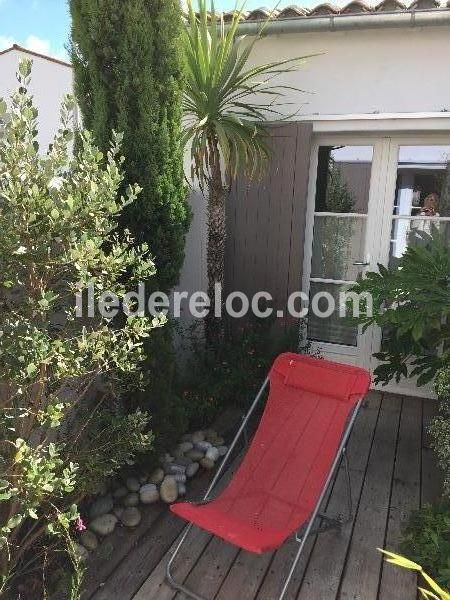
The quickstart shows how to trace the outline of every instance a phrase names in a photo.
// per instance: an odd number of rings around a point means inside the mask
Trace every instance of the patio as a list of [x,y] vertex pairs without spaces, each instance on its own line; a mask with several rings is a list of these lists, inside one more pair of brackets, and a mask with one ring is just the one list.
[[[331,531],[310,539],[290,589],[289,598],[301,600],[347,599],[372,600],[407,600],[416,598],[416,578],[408,572],[384,565],[376,547],[396,550],[403,521],[411,511],[439,497],[441,480],[432,453],[427,444],[427,424],[436,411],[436,403],[429,400],[372,392],[364,404],[353,431],[348,448],[351,471],[355,519],[338,533]],[[184,524],[161,506],[152,506],[145,514],[139,527],[131,532],[119,528],[109,540],[105,540],[91,561],[85,584],[84,599],[95,600],[168,600],[182,597],[169,588],[164,581],[167,560]],[[175,575],[198,593],[208,598],[227,600],[234,598],[268,600],[276,598],[296,547],[295,540],[290,540],[277,552],[259,556],[243,552],[195,528],[176,565]],[[340,469],[326,500],[326,512],[332,516],[345,512],[346,504],[344,472]],[[191,487],[191,497],[199,498],[207,483],[207,477],[199,477]],[[232,466],[223,478],[222,483],[232,474]]]

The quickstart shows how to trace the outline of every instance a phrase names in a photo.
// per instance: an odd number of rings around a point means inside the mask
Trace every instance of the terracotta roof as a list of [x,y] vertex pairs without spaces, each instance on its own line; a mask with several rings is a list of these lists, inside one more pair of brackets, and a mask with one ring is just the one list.
[[[330,3],[322,3],[312,8],[304,8],[298,5],[293,5],[280,9],[272,10],[266,7],[262,7],[249,11],[243,13],[242,19],[246,21],[259,21],[266,20],[270,15],[274,20],[333,15],[362,14],[382,12],[412,11],[421,10],[429,10],[450,8],[450,0],[445,5],[445,0],[441,3],[437,0],[415,0],[407,5],[400,0],[383,0],[376,5],[372,5],[362,0],[353,0],[342,7],[337,6]],[[228,21],[232,19],[233,11],[229,11],[224,13],[224,20]]]
[[8,53],[14,50],[18,51],[37,57],[71,68],[73,68],[71,64],[65,61],[40,53],[30,50],[21,46],[17,44],[13,44],[12,46],[0,52],[0,56],[4,54]]

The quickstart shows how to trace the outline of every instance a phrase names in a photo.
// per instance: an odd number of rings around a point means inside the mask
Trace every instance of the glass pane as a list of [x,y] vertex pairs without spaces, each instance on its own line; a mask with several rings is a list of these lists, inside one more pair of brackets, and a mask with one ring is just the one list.
[[365,217],[346,217],[319,215],[320,213],[315,216],[314,227],[314,236],[311,277],[354,281],[363,267],[354,265],[354,261],[364,262],[366,221]]
[[393,212],[394,215],[411,216],[446,217],[450,216],[450,146],[403,146],[399,148],[397,179],[397,186]]
[[[332,343],[351,346],[357,346],[357,336],[358,330],[356,325],[351,324],[344,318],[339,316],[339,311],[340,293],[347,290],[349,286],[311,282],[310,293],[310,300],[308,318],[308,339],[316,341]],[[313,314],[313,301],[314,294],[326,292],[334,299],[335,309],[333,313],[328,317],[323,318]],[[321,312],[325,312],[330,305],[329,301],[325,298],[318,300],[318,307]]]
[[356,213],[367,214],[368,205],[373,151],[373,146],[341,146],[335,147],[323,146],[319,148],[315,208],[315,212]]
[[392,226],[389,262],[390,266],[394,266],[398,260],[403,254],[408,246],[424,243],[423,236],[417,235],[422,233],[431,234],[434,227],[441,232],[445,237],[450,247],[450,222],[437,219],[426,219],[418,217],[417,219],[394,219]]

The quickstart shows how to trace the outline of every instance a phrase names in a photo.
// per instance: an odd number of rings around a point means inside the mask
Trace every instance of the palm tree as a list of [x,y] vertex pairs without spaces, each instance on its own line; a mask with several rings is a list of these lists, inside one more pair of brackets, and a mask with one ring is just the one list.
[[[263,24],[258,35],[249,39],[239,35],[239,24],[243,16],[244,3],[236,7],[231,22],[225,24],[221,13],[217,13],[211,0],[211,10],[207,10],[207,0],[198,0],[198,12],[194,10],[192,0],[187,0],[188,15],[183,35],[183,50],[186,63],[186,86],[184,98],[184,143],[190,146],[192,180],[197,179],[208,203],[207,225],[208,229],[207,258],[208,291],[210,299],[214,299],[215,283],[220,284],[223,289],[226,233],[225,210],[232,183],[239,173],[253,179],[260,176],[270,153],[265,125],[268,120],[280,119],[280,100],[289,86],[273,85],[273,79],[280,75],[295,70],[303,59],[292,59],[273,62],[256,66],[248,66],[248,60],[267,23]],[[207,340],[218,343],[223,335],[222,319],[216,319],[210,310],[206,328]]]

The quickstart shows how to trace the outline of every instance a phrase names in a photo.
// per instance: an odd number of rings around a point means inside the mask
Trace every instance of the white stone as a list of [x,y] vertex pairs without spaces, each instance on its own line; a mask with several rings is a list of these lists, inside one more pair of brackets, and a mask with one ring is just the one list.
[[123,505],[126,507],[134,507],[138,505],[139,503],[139,494],[135,492],[133,492],[129,494],[123,499]]
[[127,527],[136,527],[140,523],[141,519],[141,514],[138,508],[134,507],[129,507],[124,510],[121,517],[121,522]]
[[194,446],[192,442],[183,442],[179,444],[178,449],[183,454],[193,449]]
[[188,466],[186,470],[186,476],[189,478],[191,478],[198,472],[199,468],[199,464],[198,462],[194,462],[189,465]]
[[205,441],[201,441],[196,443],[195,444],[195,449],[205,452],[210,448],[212,447],[212,444],[209,442]]
[[194,449],[194,450],[189,451],[186,455],[187,457],[196,462],[200,460],[204,457],[204,452],[199,450]]
[[219,456],[219,452],[217,448],[213,446],[212,447],[208,449],[206,453],[205,458],[210,459],[215,462],[218,460]]
[[163,481],[160,488],[160,492],[161,500],[166,503],[171,503],[175,502],[178,496],[178,484],[172,476],[167,476]]
[[130,477],[126,479],[126,486],[130,492],[138,492],[140,488],[140,484],[138,479],[134,477]]
[[88,529],[87,529],[82,532],[81,533],[79,538],[82,545],[88,550],[92,551],[96,549],[98,545],[98,540],[96,536],[93,532]]
[[217,449],[219,453],[219,456],[222,457],[226,455],[228,451],[228,448],[229,447],[221,445],[223,446],[219,446]]
[[197,431],[193,433],[191,439],[195,446],[196,442],[197,443],[205,440],[205,433],[202,431]]
[[139,493],[140,502],[144,504],[150,504],[154,503],[158,501],[160,496],[157,488],[155,484],[147,484],[142,486]]
[[104,536],[108,535],[113,532],[118,520],[116,516],[109,513],[98,517],[89,523],[89,529],[100,536]]
[[182,465],[174,464],[167,464],[169,465],[165,465],[164,469],[166,474],[174,475],[177,474],[184,474],[186,470],[186,466]]
[[157,468],[151,475],[149,478],[149,483],[155,484],[159,484],[163,481],[164,477],[164,470],[161,468]]

